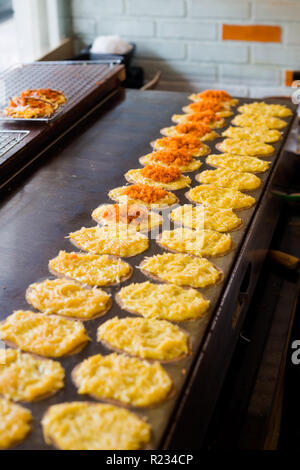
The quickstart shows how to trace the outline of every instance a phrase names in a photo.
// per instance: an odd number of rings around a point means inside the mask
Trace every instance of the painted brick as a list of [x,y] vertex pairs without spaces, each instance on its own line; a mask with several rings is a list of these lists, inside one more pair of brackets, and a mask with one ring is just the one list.
[[185,6],[183,0],[127,0],[126,5],[126,13],[130,15],[137,16],[157,16],[180,17],[184,16],[185,12]]
[[300,56],[300,47],[290,46],[263,46],[265,47],[257,46],[253,46],[252,51],[252,58],[254,63],[259,64],[264,64],[285,65],[296,66],[299,64]]
[[223,24],[222,31],[222,39],[225,40],[253,41],[260,42],[281,42],[281,27],[272,25],[243,25]]
[[197,20],[192,21],[182,20],[180,21],[176,20],[171,21],[164,21],[158,22],[157,27],[157,32],[158,36],[167,38],[172,37],[178,39],[182,38],[189,39],[202,39],[209,40],[216,39],[217,35],[217,28],[216,24],[212,23],[207,23],[201,22]]
[[254,2],[254,20],[266,20],[271,21],[275,20],[284,21],[295,21],[295,19],[300,17],[300,1],[279,0],[267,1],[269,2],[259,0]]
[[133,36],[150,37],[154,36],[154,22],[150,20],[130,19],[126,19],[114,20],[108,19],[106,20],[102,19],[97,22],[97,34],[101,35],[116,34],[122,36],[129,35]]
[[254,84],[260,85],[267,84],[276,85],[280,84],[281,80],[281,71],[278,69],[268,67],[249,65],[220,65],[220,79],[226,82],[234,84],[237,83],[243,83],[251,85]]
[[296,45],[300,45],[300,22],[298,23],[290,23],[284,26],[284,42],[287,44]]
[[95,19],[81,18],[74,17],[73,20],[73,29],[74,33],[78,35],[95,35],[96,31],[96,21]]
[[250,11],[250,7],[248,1],[242,0],[236,0],[232,1],[226,0],[189,0],[188,6],[188,10],[189,16],[193,17],[210,18],[222,19],[227,18],[232,18],[245,19],[249,17]]
[[261,98],[275,96],[290,96],[291,94],[291,88],[288,88],[284,86],[278,87],[255,87],[255,86],[250,88],[250,97],[257,98]]
[[235,63],[247,63],[248,59],[248,46],[227,45],[219,44],[194,43],[189,45],[189,58],[192,60],[206,62],[215,62],[220,63],[224,62]]
[[86,16],[91,15],[107,15],[111,14],[113,15],[118,14],[122,14],[124,10],[123,0],[72,0],[71,4],[71,8],[74,16],[78,16],[82,15]]
[[186,53],[185,50],[186,48],[184,42],[174,41],[166,41],[152,40],[148,39],[150,40],[144,41],[139,40],[137,44],[136,51],[136,56],[138,57],[157,60],[162,59],[168,60],[169,59],[176,59],[180,60],[185,58]]
[[139,60],[135,59],[133,64],[138,65],[143,67],[145,71],[146,77],[153,77],[155,73],[159,70],[162,72],[162,79],[182,80],[182,77],[187,78],[195,77],[197,81],[205,81],[212,80],[216,78],[216,68],[212,65],[196,64],[188,62],[174,61],[167,62],[147,60]]

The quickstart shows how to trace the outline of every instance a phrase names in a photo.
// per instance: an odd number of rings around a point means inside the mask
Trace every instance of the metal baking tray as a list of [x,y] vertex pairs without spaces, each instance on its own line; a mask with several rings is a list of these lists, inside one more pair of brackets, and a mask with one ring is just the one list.
[[[237,213],[243,222],[241,228],[231,233],[234,249],[225,256],[210,259],[224,272],[224,280],[221,284],[203,289],[199,289],[211,302],[210,310],[204,318],[178,324],[189,333],[193,344],[192,354],[182,360],[164,365],[171,377],[176,389],[175,395],[160,405],[149,409],[133,410],[139,415],[147,419],[152,428],[152,437],[150,447],[154,449],[161,447],[166,434],[172,423],[172,419],[186,393],[186,383],[193,370],[195,362],[205,354],[206,329],[214,323],[216,307],[220,316],[222,293],[228,288],[227,281],[234,268],[235,261],[240,252],[250,223],[258,208],[266,186],[275,166],[293,122],[294,115],[287,119],[288,125],[283,131],[283,139],[275,144],[275,153],[266,159],[272,162],[271,167],[266,173],[259,175],[263,183],[258,190],[249,192],[257,201],[254,207]],[[114,159],[114,150],[113,139],[107,154],[99,154],[99,161],[95,163],[86,183],[93,196],[93,209],[98,205],[94,203],[96,197],[99,204],[111,202],[107,197],[99,200],[99,183],[101,186],[100,194],[107,194],[107,190],[125,184],[124,178],[120,178],[120,171],[139,167],[138,158],[151,149],[147,145],[155,136],[151,134],[155,130],[157,138],[161,128],[171,124],[170,118],[173,113],[179,113],[187,98],[180,94],[170,94],[170,102],[157,96],[157,101],[153,103],[154,95],[150,92],[140,95],[147,113],[151,113],[151,124],[138,135],[139,126],[144,123],[135,122],[136,139],[149,134],[148,142],[144,142],[142,154],[127,153],[125,162],[119,160],[119,167]],[[92,400],[89,396],[78,395],[70,377],[72,369],[86,357],[97,353],[108,354],[109,350],[96,341],[96,330],[100,324],[115,316],[124,317],[131,315],[120,308],[114,300],[112,309],[102,318],[84,322],[92,342],[80,353],[60,360],[66,371],[66,384],[64,389],[54,396],[41,402],[25,405],[32,410],[34,418],[33,431],[24,442],[16,448],[21,449],[49,449],[43,439],[39,422],[47,408],[53,404],[66,401],[83,400]],[[125,135],[132,127],[133,122],[130,118],[130,110],[123,113],[116,107],[112,112],[111,120],[105,116],[91,127],[91,131],[74,138],[56,164],[58,169],[65,162],[60,173],[65,187],[72,186],[72,174],[73,160],[68,163],[69,155],[73,156],[72,146],[76,145],[79,176],[79,195],[84,185],[83,175],[87,172],[86,166],[80,163],[86,156],[86,143],[93,150],[101,137],[110,140],[117,134],[122,137],[122,131],[119,135],[115,119],[119,116],[122,122],[120,125]],[[43,258],[49,259],[49,252],[55,255],[59,249],[75,251],[69,240],[63,240],[62,236],[67,236],[69,231],[78,229],[82,226],[94,225],[89,214],[76,204],[77,195],[67,191],[65,195],[74,214],[72,221],[63,216],[64,224],[55,228],[55,243],[43,253]],[[107,288],[113,298],[120,288],[133,282],[144,282],[147,278],[136,268],[145,257],[165,252],[152,238],[148,251],[127,260],[135,268],[132,278],[119,286]],[[57,203],[55,209],[48,210],[60,211],[61,202],[59,198],[60,190],[53,187]],[[184,190],[176,191],[180,204],[188,203]],[[104,174],[101,179],[101,171],[107,168],[107,155],[112,155],[108,172],[109,178]],[[213,153],[220,153],[213,146],[222,139],[220,138],[207,143]],[[198,185],[194,177],[197,172],[189,173],[192,180],[191,186]],[[202,157],[203,165],[199,171],[210,168]],[[24,299],[17,308],[28,308]],[[47,264],[42,269],[43,277],[47,276]],[[255,100],[241,98],[239,104]],[[23,298],[24,293],[18,289],[18,297]],[[226,128],[230,123],[234,116],[226,120]],[[28,273],[22,281],[26,283],[30,277]],[[169,210],[161,212],[167,218]],[[130,106],[135,109],[139,104],[138,102]],[[121,145],[123,150],[123,143],[121,139],[116,145]],[[41,254],[35,262],[41,263]],[[210,370],[214,370],[213,357]],[[62,171],[71,173],[64,177]],[[34,247],[35,252],[42,247]],[[51,221],[53,231],[54,217]],[[288,104],[294,112],[294,106]],[[43,185],[43,180],[36,184]],[[38,281],[35,277],[30,282]],[[30,184],[27,190],[30,195]],[[126,113],[126,121],[122,120]],[[152,105],[152,111],[148,108]],[[48,200],[45,204],[51,204]],[[222,129],[216,131],[221,133]],[[6,311],[5,315],[11,313]]]
[[22,139],[23,139],[28,135],[30,131],[7,130],[0,130],[0,164],[2,163],[2,159],[3,155],[4,155],[16,145],[20,143]]
[[[102,80],[107,76],[115,64],[120,64],[122,60],[115,60],[110,62],[98,60],[100,61],[83,61],[37,62],[26,64],[20,64],[12,66],[4,71],[0,75],[0,120],[5,121],[49,122],[57,118],[62,112],[71,108],[81,100],[83,96],[93,87],[100,85]],[[51,88],[57,90],[62,91],[67,99],[67,102],[58,108],[50,117],[26,119],[27,118],[13,118],[5,115],[4,110],[8,105],[9,99],[19,95],[21,91],[36,88]]]

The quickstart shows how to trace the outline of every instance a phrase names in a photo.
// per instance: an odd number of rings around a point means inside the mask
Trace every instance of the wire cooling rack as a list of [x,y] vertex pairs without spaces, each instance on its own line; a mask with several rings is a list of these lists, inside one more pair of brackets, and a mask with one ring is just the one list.
[[29,131],[18,131],[10,130],[4,131],[6,130],[1,130],[0,133],[0,164],[2,159],[1,157],[4,155],[16,145],[25,137],[29,134]]
[[[17,121],[47,121],[55,119],[64,109],[69,108],[93,87],[101,85],[101,82],[116,64],[121,62],[117,60],[115,62],[91,61],[93,62],[73,61],[49,62],[36,62],[28,64],[21,64],[13,66],[0,73],[0,120]],[[7,106],[11,97],[18,96],[21,91],[34,88],[51,88],[63,92],[67,99],[67,103],[59,108],[49,118],[34,118],[30,119],[20,118],[14,118],[4,115],[3,112]]]

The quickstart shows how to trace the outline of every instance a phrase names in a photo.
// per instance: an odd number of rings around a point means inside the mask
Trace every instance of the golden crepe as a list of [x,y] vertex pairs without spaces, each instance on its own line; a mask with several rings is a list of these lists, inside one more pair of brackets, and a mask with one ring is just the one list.
[[5,398],[16,401],[30,402],[43,399],[55,394],[58,391],[64,387],[64,378],[65,374],[63,368],[59,362],[48,359],[40,358],[31,354],[21,352],[14,349],[9,348],[5,350],[5,361],[0,363],[0,395]]
[[32,417],[30,411],[5,399],[0,399],[0,450],[8,449],[18,444],[23,441],[31,430],[31,425]]
[[32,353],[47,357],[59,357],[76,353],[83,349],[90,339],[87,334],[82,322],[51,315],[19,310],[13,313],[0,323],[0,339],[10,346],[17,347],[23,351]]
[[162,234],[157,237],[157,243],[166,249],[178,253],[187,253],[191,255],[200,257],[204,256],[208,257],[221,256],[227,253],[232,247],[232,241],[230,235],[210,230],[192,230],[188,228],[181,227],[168,231],[163,231]]
[[116,300],[122,308],[131,313],[143,316],[145,318],[154,318],[178,322],[199,318],[203,317],[209,308],[210,302],[206,299],[197,290],[190,288],[183,288],[174,284],[155,284],[147,281],[142,283],[133,283],[122,288],[116,295]]
[[107,404],[102,404],[91,402],[70,402],[53,405],[49,408],[42,419],[42,423],[44,438],[47,444],[62,450],[136,450],[144,446],[150,441],[151,433],[151,429],[149,425],[134,414],[122,408]]
[[197,101],[183,107],[182,111],[187,114],[200,113],[208,110],[215,112],[218,116],[223,118],[232,116],[233,113],[229,105],[225,103],[225,104],[221,103],[218,99],[207,99],[205,100]]
[[154,150],[164,150],[170,152],[176,150],[183,150],[187,152],[194,157],[199,157],[204,156],[208,154],[211,149],[199,139],[197,137],[186,134],[185,135],[179,136],[166,137],[160,138],[150,143]]
[[156,209],[163,209],[172,206],[178,202],[178,198],[172,193],[160,188],[149,185],[141,184],[136,184],[134,185],[124,186],[111,190],[108,195],[111,199],[118,202],[127,204],[136,203],[144,206],[148,208]]
[[5,107],[4,114],[13,118],[21,118],[25,119],[40,118],[48,118],[53,114],[55,110],[55,106],[50,103],[43,100],[29,97],[27,98],[14,97],[14,98],[10,100],[9,106]]
[[187,204],[180,206],[171,211],[170,215],[170,219],[174,222],[187,227],[198,230],[208,229],[220,232],[226,232],[234,230],[239,227],[242,223],[241,219],[230,209],[220,209],[213,207],[207,207],[202,205],[194,206],[190,204]]
[[140,265],[141,271],[146,275],[156,280],[162,281],[183,286],[187,286],[197,288],[205,287],[216,284],[222,281],[223,277],[222,272],[206,259],[194,257],[187,254],[175,253],[165,253],[163,254],[145,258]]
[[229,126],[226,130],[222,132],[222,136],[240,140],[258,140],[267,143],[272,143],[276,142],[280,140],[282,136],[281,132],[275,129],[269,129],[266,127],[261,126],[259,127],[239,127]]
[[149,241],[147,236],[131,228],[120,226],[97,226],[87,228],[83,227],[78,231],[70,233],[69,237],[72,242],[77,248],[99,255],[104,254],[125,257],[131,257],[141,253],[149,248]]
[[201,183],[208,184],[215,184],[221,187],[237,189],[238,190],[255,190],[261,186],[261,180],[255,175],[251,173],[235,171],[231,170],[227,168],[219,168],[215,170],[207,170],[200,173],[195,176],[196,180]]
[[244,127],[253,127],[257,128],[266,127],[269,129],[282,129],[287,126],[287,122],[281,119],[276,117],[268,116],[261,114],[248,114],[245,113],[235,116],[231,123],[237,126]]
[[122,260],[120,258],[108,255],[97,255],[89,253],[71,252],[60,251],[57,257],[49,261],[49,268],[50,272],[56,275],[68,278],[90,286],[103,286],[114,285],[124,281],[131,277],[132,273],[132,269],[130,265]]
[[214,111],[211,109],[207,109],[207,110],[191,113],[181,115],[175,114],[172,117],[172,121],[176,123],[187,123],[202,122],[208,126],[213,129],[216,128],[222,128],[227,124],[222,116],[219,113]]
[[209,127],[201,122],[189,122],[187,123],[180,123],[175,126],[167,127],[160,130],[160,133],[165,136],[171,136],[169,137],[178,136],[190,135],[199,139],[202,141],[207,141],[216,139],[219,135]]
[[172,166],[166,167],[159,165],[149,165],[141,169],[137,169],[129,170],[125,175],[126,180],[131,183],[142,184],[147,184],[151,185],[168,190],[178,190],[186,187],[190,185],[191,179],[187,176],[182,175],[180,171],[177,167]]
[[167,321],[163,320],[129,317],[121,318],[115,317],[98,326],[97,335],[97,340],[102,342],[106,346],[111,349],[144,359],[148,359],[162,361],[170,361],[182,359],[190,352],[189,339],[188,334],[175,325]]
[[232,153],[232,154],[248,156],[268,156],[274,154],[274,147],[268,144],[255,140],[247,140],[235,139],[227,138],[220,143],[216,144],[216,147],[219,151]]
[[218,100],[221,104],[231,106],[236,106],[238,103],[238,99],[236,99],[232,98],[230,94],[223,90],[216,90],[210,89],[212,90],[206,90],[202,92],[198,93],[195,93],[191,94],[188,98],[192,101],[196,101],[194,102],[201,101],[209,100],[211,99]]
[[243,193],[237,190],[229,188],[223,188],[219,186],[213,184],[207,185],[202,184],[191,189],[186,193],[186,197],[191,201],[195,203],[202,204],[206,206],[219,208],[224,209],[229,209],[239,210],[246,209],[251,207],[255,204],[255,200],[253,197]]
[[112,353],[104,356],[99,354],[89,357],[75,367],[72,373],[72,377],[79,394],[88,394],[96,399],[105,400],[136,407],[146,407],[155,405],[164,401],[170,394],[173,387],[171,378],[158,362],[152,363],[121,354]]
[[160,226],[162,223],[162,216],[154,212],[148,210],[143,206],[132,203],[128,204],[102,204],[92,212],[92,217],[94,220],[102,225],[106,225],[116,227],[121,226],[133,228],[139,231],[149,231],[154,228]]
[[252,114],[250,113],[257,114],[263,114],[269,116],[288,117],[292,115],[292,111],[286,106],[278,104],[273,104],[262,102],[253,102],[242,105],[237,110],[241,113]]
[[162,166],[175,166],[182,172],[191,172],[195,171],[201,167],[202,163],[190,156],[188,152],[183,151],[179,150],[173,151],[159,151],[153,152],[144,156],[140,157],[139,161],[142,165],[153,164],[158,164]]
[[206,159],[206,163],[214,167],[227,168],[234,171],[245,172],[257,173],[264,172],[268,170],[270,166],[270,162],[260,159],[256,157],[246,156],[242,156],[229,153],[224,153],[222,154],[213,154],[209,155]]
[[103,315],[108,311],[112,304],[110,295],[101,289],[92,289],[84,288],[76,282],[71,280],[58,278],[60,279],[48,279],[39,283],[35,283],[30,285],[26,292],[26,299],[28,303],[41,312],[49,314],[57,314],[66,317],[83,320],[89,320]]

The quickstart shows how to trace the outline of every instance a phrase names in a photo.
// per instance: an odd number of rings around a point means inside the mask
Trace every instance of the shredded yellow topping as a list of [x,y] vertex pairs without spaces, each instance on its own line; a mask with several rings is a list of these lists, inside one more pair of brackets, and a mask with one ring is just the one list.
[[158,278],[170,283],[174,283],[183,286],[188,286],[197,288],[204,287],[215,284],[221,279],[222,275],[220,271],[214,267],[214,265],[204,258],[196,258],[186,254],[180,254],[164,253],[164,254],[146,258],[144,262],[141,263],[141,268],[150,274],[158,277]]
[[0,339],[11,342],[24,351],[31,352],[42,356],[51,357],[59,357],[73,352],[90,340],[82,322],[67,319],[55,316],[19,310],[7,317],[5,321],[0,324]]
[[124,257],[131,257],[143,252],[148,248],[149,244],[147,236],[125,226],[125,227],[114,225],[116,226],[99,226],[87,228],[84,227],[77,231],[70,233],[69,237],[79,248],[95,254],[103,254],[114,255]]
[[70,402],[68,403],[61,403],[50,407],[44,416],[42,422],[44,437],[47,444],[52,444],[56,447],[63,450],[135,450],[140,448],[149,442],[151,435],[151,429],[149,425],[134,414],[124,409],[105,404],[99,404],[91,402]]
[[245,104],[239,107],[238,110],[240,113],[255,114],[261,114],[269,116],[287,117],[292,115],[292,111],[286,106],[278,104],[268,104],[264,102],[253,102],[251,103]]
[[268,144],[255,140],[249,141],[251,140],[233,139],[229,138],[218,144],[218,149],[224,152],[229,152],[238,155],[242,155],[251,156],[260,155],[262,156],[267,155],[271,155],[274,151],[274,147]]
[[15,445],[23,440],[31,430],[31,425],[32,417],[30,411],[5,399],[0,399],[0,449],[7,449]]
[[108,399],[120,401],[121,403],[138,407],[143,407],[153,405],[161,402],[165,400],[169,394],[172,388],[172,381],[167,373],[158,362],[152,363],[135,358],[114,353],[104,356],[99,354],[88,358],[78,365],[74,370],[72,375],[78,390],[78,394],[88,394],[98,399]]
[[209,184],[216,184],[219,186],[227,188],[231,188],[239,190],[254,190],[260,187],[262,181],[256,176],[251,173],[236,171],[231,170],[227,168],[219,168],[215,170],[207,170],[202,172],[197,175],[197,179],[200,183]]
[[261,113],[253,114],[246,113],[235,116],[232,122],[233,125],[244,127],[256,127],[254,128],[266,127],[269,129],[282,129],[287,126],[287,122],[279,118],[262,114]]
[[0,362],[0,394],[4,397],[16,401],[23,401],[30,402],[44,397],[45,396],[54,394],[64,386],[64,370],[60,363],[52,360],[44,359],[39,358],[27,353],[23,353],[19,351],[10,348],[3,351],[5,360]]
[[212,207],[198,206],[194,206],[190,204],[186,204],[178,207],[171,212],[170,216],[171,220],[189,228],[199,230],[208,229],[220,232],[226,232],[236,229],[241,223],[241,219],[230,209],[219,209]]
[[130,265],[118,258],[113,258],[108,255],[101,255],[103,256],[87,253],[79,253],[60,251],[57,257],[49,261],[49,269],[53,272],[57,273],[91,286],[104,286],[122,282],[122,278],[129,276],[131,273],[131,269]]
[[267,143],[271,143],[276,142],[281,139],[281,134],[279,130],[273,129],[269,129],[266,127],[237,127],[230,126],[226,130],[222,132],[222,136],[229,137],[234,139],[249,140],[256,140],[261,141]]
[[196,203],[202,204],[206,206],[227,209],[229,208],[238,210],[239,209],[245,209],[250,207],[255,204],[255,199],[251,196],[244,194],[238,190],[227,188],[223,188],[219,186],[211,184],[207,185],[202,184],[191,189],[187,194],[189,199]]
[[245,172],[253,172],[255,173],[264,172],[268,170],[270,166],[269,162],[265,160],[262,160],[256,157],[235,155],[230,153],[226,153],[222,154],[212,154],[207,157],[206,161],[208,164],[216,167],[227,168],[234,171]]
[[182,321],[202,317],[209,307],[210,302],[203,297],[199,292],[191,288],[183,288],[174,284],[154,284],[148,281],[141,283],[134,283],[122,288],[118,294],[118,300],[121,301],[121,306],[127,311],[141,315],[146,318],[154,318],[172,321]]
[[103,341],[109,348],[120,350],[134,356],[144,359],[153,359],[162,361],[179,359],[184,356],[189,352],[188,335],[177,326],[164,320],[126,317],[122,318],[115,317],[101,324],[98,329],[97,336],[98,341]]
[[26,294],[26,298],[29,303],[38,310],[48,314],[58,314],[63,316],[81,319],[85,320],[90,319],[106,310],[110,302],[110,297],[107,293],[100,289],[95,288],[91,289],[84,288],[74,281],[66,279],[56,279],[50,280],[48,279],[42,282],[31,284],[27,290]]

